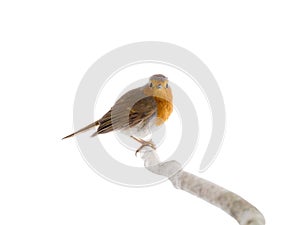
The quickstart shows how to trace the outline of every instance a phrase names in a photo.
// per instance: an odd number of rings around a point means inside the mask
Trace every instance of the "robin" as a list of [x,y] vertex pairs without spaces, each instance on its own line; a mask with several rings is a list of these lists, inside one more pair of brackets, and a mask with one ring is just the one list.
[[156,148],[152,141],[143,140],[143,138],[150,134],[152,129],[162,125],[170,116],[173,110],[173,104],[172,102],[173,98],[172,91],[168,83],[168,78],[161,74],[157,74],[150,77],[149,82],[143,86],[129,91],[119,98],[109,111],[100,119],[89,125],[63,138],[65,139],[86,131],[98,125],[97,131],[91,136],[107,133],[113,131],[121,131],[140,143],[141,147],[137,150],[135,154],[140,151],[143,147],[148,146],[156,150]]

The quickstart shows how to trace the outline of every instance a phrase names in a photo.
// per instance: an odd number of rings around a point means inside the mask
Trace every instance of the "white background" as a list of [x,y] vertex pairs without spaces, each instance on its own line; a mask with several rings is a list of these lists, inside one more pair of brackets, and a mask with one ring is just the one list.
[[[1,1],[0,6],[0,72],[1,76],[0,91],[1,104],[0,207],[0,224],[99,224],[103,223],[158,224],[166,223],[189,224],[236,224],[234,220],[215,207],[186,193],[175,189],[167,182],[160,185],[146,188],[130,188],[116,185],[101,178],[90,169],[81,157],[74,140],[62,141],[59,139],[72,130],[73,103],[78,84],[86,71],[100,56],[117,47],[137,41],[165,41],[179,45],[197,54],[212,71],[221,88],[225,100],[227,116],[227,130],[222,149],[215,163],[204,173],[199,175],[237,193],[255,205],[265,216],[268,224],[293,224],[298,221],[299,183],[299,129],[300,125],[299,84],[300,35],[299,31],[300,11],[297,1],[185,1],[179,4],[175,1],[111,1],[107,4],[96,1],[53,1],[46,3],[39,1]],[[193,159],[186,169],[196,175],[199,159]]]

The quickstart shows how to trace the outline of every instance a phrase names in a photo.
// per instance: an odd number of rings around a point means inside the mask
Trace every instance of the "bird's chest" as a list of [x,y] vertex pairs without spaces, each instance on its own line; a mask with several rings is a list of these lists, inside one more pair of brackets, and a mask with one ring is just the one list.
[[155,98],[156,102],[156,113],[147,120],[143,121],[133,128],[131,131],[140,137],[144,137],[150,135],[151,135],[158,130],[161,125],[168,119],[171,114],[173,110],[173,107],[172,102],[159,98]]
[[155,97],[157,111],[156,109],[156,118],[155,125],[159,126],[163,124],[169,117],[171,114],[173,110],[173,106],[172,102],[162,98]]
[[156,111],[150,118],[146,119],[148,120],[143,120],[139,123],[134,126],[127,128],[122,130],[122,133],[124,133],[128,135],[132,135],[138,137],[143,138],[147,136],[151,135],[168,119],[171,114],[173,110],[173,107],[172,102],[165,100],[161,98],[155,97],[156,105],[155,103]]

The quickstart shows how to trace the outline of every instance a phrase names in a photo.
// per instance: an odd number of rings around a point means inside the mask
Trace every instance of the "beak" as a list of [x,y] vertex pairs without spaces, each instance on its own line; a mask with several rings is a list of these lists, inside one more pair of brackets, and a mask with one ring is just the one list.
[[156,87],[159,89],[163,88],[162,87],[162,85],[160,84]]

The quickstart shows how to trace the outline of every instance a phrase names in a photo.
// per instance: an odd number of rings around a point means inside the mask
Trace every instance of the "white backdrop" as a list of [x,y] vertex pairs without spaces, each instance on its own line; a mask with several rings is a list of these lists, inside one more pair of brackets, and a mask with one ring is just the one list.
[[[75,2],[71,1],[52,1],[46,4],[39,1],[13,1],[0,3],[0,63],[1,134],[0,177],[0,224],[92,224],[109,223],[152,224],[156,223],[217,224],[235,224],[234,220],[220,210],[201,200],[173,188],[170,183],[144,188],[130,188],[116,185],[101,178],[90,169],[81,157],[74,140],[60,141],[61,137],[72,131],[73,103],[78,84],[86,71],[100,56],[117,47],[137,41],[164,41],[179,45],[197,54],[211,70],[220,86],[225,100],[227,119],[226,134],[221,152],[213,165],[205,173],[197,174],[202,149],[185,169],[239,194],[257,207],[264,215],[268,224],[294,224],[298,219],[299,183],[299,128],[300,124],[299,85],[300,34],[299,30],[300,8],[297,1],[186,1],[180,4],[173,1],[154,1],[149,2],[133,1],[111,1],[107,3],[96,1]],[[110,107],[108,100],[105,107]]]

